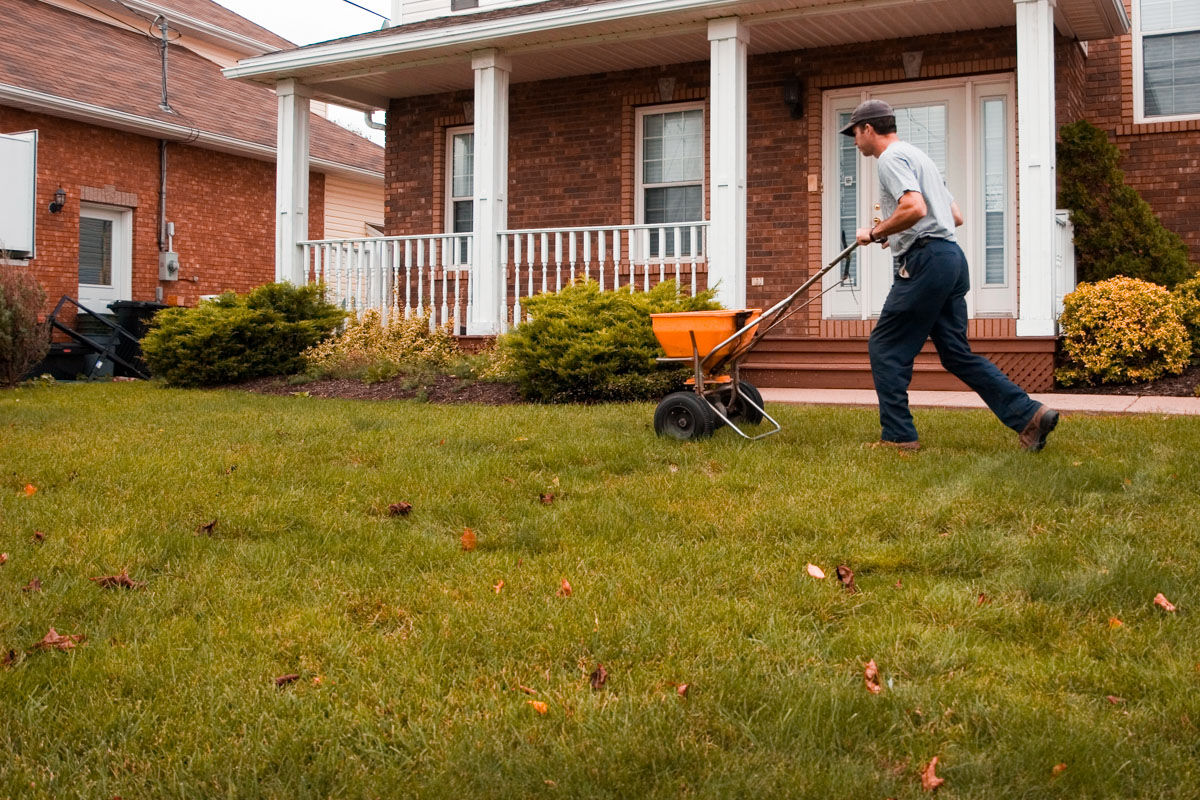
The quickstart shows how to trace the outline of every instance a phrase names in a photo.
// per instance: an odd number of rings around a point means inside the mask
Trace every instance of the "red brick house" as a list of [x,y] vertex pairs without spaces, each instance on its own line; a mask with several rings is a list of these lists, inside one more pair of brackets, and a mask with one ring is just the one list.
[[[220,68],[248,56],[294,46],[208,0],[165,0],[85,4],[70,0],[0,0],[0,169],[0,237],[5,267],[28,264],[45,288],[50,308],[64,294],[99,312],[112,300],[156,300],[185,304],[226,289],[244,291],[275,279],[276,99],[271,89],[224,80]],[[313,115],[309,191],[300,204],[306,235],[320,239],[336,215],[358,214],[357,235],[365,236],[364,221],[382,225],[383,148]],[[378,198],[350,212],[331,208],[331,195],[371,195]],[[168,37],[165,90],[159,16],[166,19]],[[163,252],[177,254],[178,272],[168,273],[170,262]]]
[[[388,111],[386,239],[365,255],[351,245],[304,245],[297,234],[281,236],[280,271],[299,281],[319,274],[357,303],[441,308],[474,334],[502,331],[521,314],[521,299],[582,273],[612,285],[643,287],[664,276],[716,287],[727,307],[765,307],[786,294],[842,249],[842,239],[875,214],[875,167],[836,132],[855,104],[869,97],[885,98],[897,108],[901,135],[925,148],[939,163],[967,219],[959,237],[972,265],[971,332],[977,348],[1030,390],[1050,387],[1060,298],[1075,285],[1069,222],[1056,209],[1056,126],[1085,117],[1113,131],[1135,185],[1200,258],[1200,225],[1184,213],[1184,199],[1200,180],[1200,2],[1185,0],[548,0],[540,1],[394,0],[394,28],[241,61],[227,76],[282,88],[302,105],[309,97]],[[864,345],[890,284],[887,255],[875,249],[857,253],[851,282],[830,289],[754,358],[759,382],[770,385],[870,386]],[[303,126],[284,113],[279,132],[294,172],[304,165]],[[914,387],[955,386],[930,353],[919,359]]]

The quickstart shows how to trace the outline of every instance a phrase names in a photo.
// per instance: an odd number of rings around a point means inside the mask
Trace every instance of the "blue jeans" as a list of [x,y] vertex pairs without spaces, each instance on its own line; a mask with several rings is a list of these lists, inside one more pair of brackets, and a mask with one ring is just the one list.
[[[870,362],[879,404],[883,441],[910,442],[919,439],[908,405],[908,388],[911,381],[914,360],[927,338],[931,337],[943,366],[975,391],[1003,424],[1020,433],[1040,406],[985,357],[972,353],[967,337],[967,311],[965,296],[969,288],[969,271],[965,255],[955,242],[932,238],[922,247],[915,246],[895,262],[897,273],[869,342]],[[909,277],[898,275],[902,265]]]

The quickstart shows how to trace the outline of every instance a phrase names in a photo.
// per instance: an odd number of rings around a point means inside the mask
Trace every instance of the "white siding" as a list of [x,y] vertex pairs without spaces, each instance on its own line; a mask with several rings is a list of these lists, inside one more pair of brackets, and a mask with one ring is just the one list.
[[[431,18],[451,15],[451,0],[392,0],[392,25],[411,23]],[[479,0],[478,8],[466,10],[457,13],[464,14],[513,6],[526,5],[543,0]]]
[[369,235],[365,225],[370,224],[382,227],[384,216],[384,193],[382,184],[376,185],[339,176],[327,174],[325,178],[325,189],[324,238],[361,238]]

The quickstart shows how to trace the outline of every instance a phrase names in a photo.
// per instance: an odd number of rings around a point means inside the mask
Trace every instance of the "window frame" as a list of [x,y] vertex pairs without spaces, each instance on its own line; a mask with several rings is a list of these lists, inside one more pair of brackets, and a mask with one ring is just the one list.
[[[451,126],[445,129],[444,187],[443,230],[445,234],[465,234],[469,232],[459,232],[454,230],[455,217],[454,212],[454,204],[469,199],[474,202],[474,191],[471,197],[453,195],[454,169],[454,141],[456,136],[467,134],[474,134],[474,125]],[[463,253],[456,246],[454,250],[455,264],[463,260]],[[475,220],[474,209],[472,204],[472,230],[469,235],[474,235]],[[465,263],[469,263],[471,254],[467,253]],[[474,169],[472,175],[472,189],[474,189]],[[474,140],[472,146],[472,156],[474,156]]]
[[[667,188],[699,185],[701,190],[700,205],[700,219],[683,223],[671,224],[691,224],[703,222],[707,205],[706,179],[708,167],[707,136],[707,118],[705,102],[701,100],[676,103],[643,106],[636,109],[635,128],[635,218],[635,225],[645,225],[645,189],[650,188]],[[647,187],[644,178],[644,120],[647,115],[656,115],[675,112],[700,110],[702,117],[702,129],[705,133],[705,145],[700,149],[703,161],[700,178],[696,181],[656,183]]]
[[1140,124],[1150,124],[1200,120],[1200,111],[1180,114],[1147,116],[1145,108],[1145,72],[1143,39],[1147,36],[1155,37],[1191,33],[1200,33],[1200,26],[1156,31],[1147,34],[1142,31],[1141,22],[1141,8],[1142,0],[1133,0],[1132,28],[1131,32],[1132,44],[1132,62],[1134,101],[1134,122]]

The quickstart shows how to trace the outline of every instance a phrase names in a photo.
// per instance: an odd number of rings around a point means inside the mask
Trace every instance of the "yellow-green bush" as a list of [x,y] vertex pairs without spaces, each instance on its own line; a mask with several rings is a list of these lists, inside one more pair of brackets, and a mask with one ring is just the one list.
[[1120,383],[1152,380],[1166,374],[1178,374],[1187,366],[1192,350],[1191,340],[1179,314],[1179,302],[1163,287],[1146,281],[1124,277],[1117,277],[1102,282],[1081,284],[1064,299],[1064,311],[1060,320],[1063,346],[1069,361],[1056,371],[1057,380],[1065,386],[1081,383]]
[[1191,337],[1193,354],[1200,353],[1200,273],[1192,278],[1176,285],[1173,293],[1179,305],[1179,314]]
[[[319,375],[362,375],[375,368],[374,374],[397,373],[401,369],[443,367],[459,353],[454,337],[445,326],[431,326],[429,313],[408,317],[394,316],[384,325],[378,310],[368,310],[350,320],[342,333],[307,350],[304,355],[309,373]],[[389,364],[390,370],[381,366]]]

